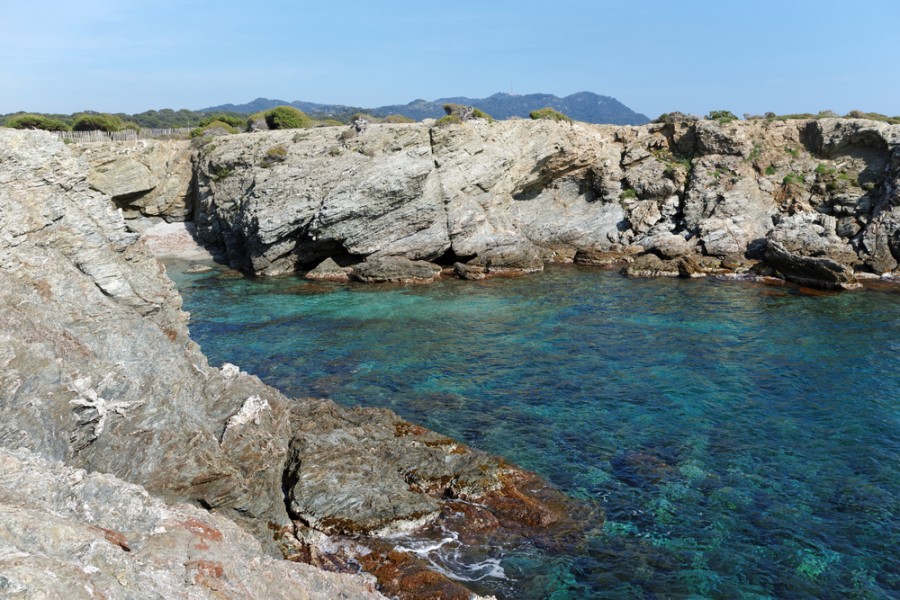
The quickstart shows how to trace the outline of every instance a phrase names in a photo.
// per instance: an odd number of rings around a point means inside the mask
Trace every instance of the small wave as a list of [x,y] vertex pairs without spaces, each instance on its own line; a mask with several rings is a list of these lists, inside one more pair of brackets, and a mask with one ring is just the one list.
[[454,580],[464,582],[478,582],[486,579],[509,580],[501,563],[501,557],[490,557],[479,560],[466,554],[467,547],[458,540],[458,533],[442,528],[443,537],[437,540],[406,537],[398,539],[395,547],[399,550],[411,553],[428,562],[433,570]]

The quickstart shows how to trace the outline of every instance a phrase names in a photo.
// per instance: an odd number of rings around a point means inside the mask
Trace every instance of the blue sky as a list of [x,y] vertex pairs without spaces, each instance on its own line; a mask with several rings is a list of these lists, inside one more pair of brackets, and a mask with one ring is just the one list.
[[900,70],[896,29],[900,19],[899,0],[812,1],[802,0],[711,1],[531,1],[299,1],[237,2],[113,0],[7,0],[0,14],[0,114],[21,110],[69,113],[86,109],[131,113],[163,108],[197,108],[230,102],[243,103],[259,97],[372,106],[451,96],[483,97],[498,92],[569,94],[586,90],[615,97],[633,109],[652,117],[673,110],[702,114],[717,108],[737,113],[846,111],[857,109],[900,115]]

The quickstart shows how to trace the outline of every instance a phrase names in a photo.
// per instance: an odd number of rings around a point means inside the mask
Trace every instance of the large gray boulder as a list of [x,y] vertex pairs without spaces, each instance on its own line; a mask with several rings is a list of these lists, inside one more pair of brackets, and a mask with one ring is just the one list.
[[381,256],[371,258],[353,267],[352,272],[352,277],[357,280],[368,283],[398,283],[402,284],[419,283],[429,283],[441,275],[441,267],[426,261],[416,261],[400,256]]
[[765,254],[766,261],[791,281],[807,286],[829,289],[854,289],[860,287],[851,268],[825,256],[817,257],[812,257],[790,252],[783,247],[778,241],[768,240],[766,245]]
[[88,183],[91,188],[111,197],[122,210],[127,219],[141,217],[158,217],[170,222],[190,220],[193,212],[193,173],[190,142],[181,140],[140,140],[129,142],[107,142],[75,143],[70,146],[75,153],[84,157],[89,162]]
[[185,504],[169,505],[147,493],[145,489],[108,474],[91,473],[43,458],[25,449],[0,448],[0,594],[5,598],[64,598],[76,600],[102,598],[127,598],[136,600],[166,598],[265,598],[289,600],[372,600],[385,597],[375,591],[375,582],[371,576],[328,573],[304,564],[277,559],[267,555],[259,541],[225,517]]

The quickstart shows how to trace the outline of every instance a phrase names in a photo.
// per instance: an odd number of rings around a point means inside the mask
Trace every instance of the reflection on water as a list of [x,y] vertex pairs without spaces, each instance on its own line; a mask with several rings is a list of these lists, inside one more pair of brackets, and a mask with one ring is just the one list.
[[[532,546],[485,560],[480,571],[457,576],[478,580],[479,589],[510,598],[888,598],[900,589],[900,527],[897,520],[900,446],[900,294],[878,291],[812,296],[793,288],[720,281],[629,280],[610,273],[567,267],[531,277],[473,282],[447,281],[428,286],[390,287],[309,283],[295,279],[253,281],[218,277],[215,273],[187,275],[170,268],[192,314],[191,331],[213,363],[234,362],[292,396],[328,396],[342,403],[389,407],[406,418],[508,458],[539,473],[572,495],[599,500],[608,519],[583,548],[550,552]],[[458,542],[438,539],[430,554],[451,566]]]

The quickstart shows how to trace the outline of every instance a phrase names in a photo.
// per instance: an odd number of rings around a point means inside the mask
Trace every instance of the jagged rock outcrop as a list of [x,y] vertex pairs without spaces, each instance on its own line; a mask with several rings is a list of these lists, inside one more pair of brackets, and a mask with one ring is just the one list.
[[108,142],[71,145],[73,150],[89,161],[88,183],[91,188],[113,198],[117,206],[121,207],[126,219],[141,217],[158,217],[170,222],[191,220],[193,205],[191,147],[189,142],[178,140],[140,140],[131,142]]
[[[152,258],[110,198],[90,187],[87,161],[48,133],[0,130],[0,355],[0,449],[23,449],[4,472],[13,472],[32,455],[97,474],[108,490],[120,480],[137,485],[160,499],[142,504],[127,500],[145,493],[135,488],[109,497],[112,512],[119,502],[158,515],[140,523],[70,511],[70,503],[35,506],[31,519],[46,514],[73,535],[31,561],[42,541],[24,535],[12,555],[0,551],[0,561],[22,559],[19,579],[0,579],[0,586],[55,591],[54,584],[34,581],[35,568],[58,568],[68,573],[84,558],[90,581],[100,590],[116,595],[115,573],[131,573],[138,563],[126,560],[91,563],[91,547],[115,553],[134,542],[154,579],[167,563],[177,579],[147,583],[146,592],[122,593],[130,597],[154,597],[154,590],[179,590],[187,568],[189,580],[226,595],[248,576],[248,590],[269,576],[280,577],[279,583],[300,581],[301,588],[279,590],[286,597],[323,597],[313,592],[341,581],[307,569],[279,566],[259,555],[244,568],[233,561],[260,553],[256,546],[213,553],[207,560],[187,546],[190,531],[171,530],[171,537],[159,536],[152,522],[200,513],[178,507],[162,508],[162,502],[187,502],[216,512],[217,518],[198,521],[221,532],[228,516],[254,533],[265,551],[310,561],[324,552],[315,548],[326,533],[369,532],[401,521],[438,519],[447,489],[472,500],[497,498],[498,490],[509,490],[509,502],[544,507],[544,498],[534,494],[547,485],[532,479],[520,493],[514,485],[524,474],[499,459],[413,426],[389,411],[343,408],[323,400],[291,400],[231,364],[213,369],[189,337],[180,297],[161,264]],[[348,597],[366,597],[365,585],[353,578],[347,582]],[[44,462],[34,468],[69,478],[72,471]],[[546,508],[560,520],[572,510],[559,500],[560,509]],[[15,520],[0,518],[0,539]],[[72,548],[89,553],[65,560]],[[356,540],[357,556],[368,551]],[[146,580],[134,574],[134,586]],[[351,552],[345,566],[356,560]]]
[[[189,338],[180,297],[159,263],[144,252],[108,197],[92,190],[87,180],[85,166],[62,145],[39,135],[3,131],[0,141],[0,232],[0,298],[5,308],[0,317],[0,444],[25,447],[48,457],[94,471],[108,472],[139,484],[160,495],[258,516],[283,515],[279,489],[289,434],[283,397],[250,376],[211,369],[197,346]],[[261,424],[247,423],[223,439],[224,423],[255,395],[269,401]]]
[[[205,241],[222,247],[233,265],[257,275],[304,271],[330,256],[347,265],[372,257],[395,256],[453,265],[460,276],[476,279],[494,273],[533,271],[534,260],[572,261],[577,255],[632,257],[650,252],[666,262],[693,254],[698,273],[747,272],[756,261],[764,261],[768,237],[789,248],[789,220],[797,216],[805,222],[828,222],[827,256],[854,270],[877,275],[896,271],[900,257],[900,201],[898,197],[900,126],[857,119],[823,119],[816,121],[757,120],[722,124],[712,121],[684,121],[633,127],[523,121],[493,122],[475,120],[459,125],[374,125],[357,136],[343,135],[341,128],[231,136],[197,153],[198,233]],[[687,272],[670,264],[660,271],[645,258],[646,270],[632,265],[632,272]],[[283,159],[275,163],[266,158],[273,148],[283,149]]]

